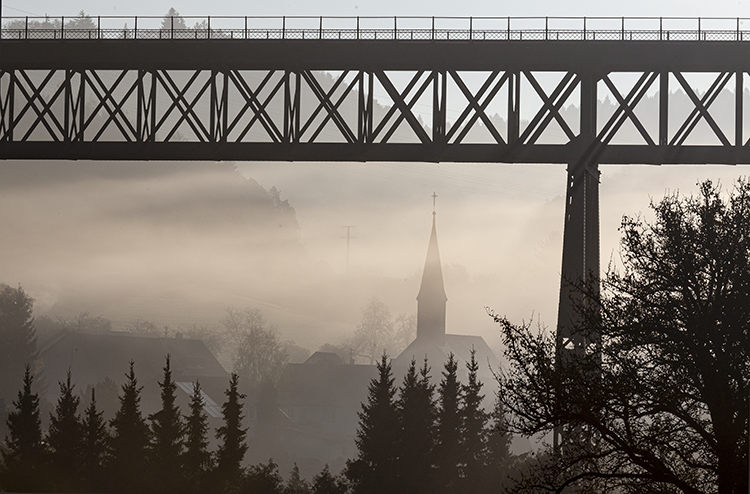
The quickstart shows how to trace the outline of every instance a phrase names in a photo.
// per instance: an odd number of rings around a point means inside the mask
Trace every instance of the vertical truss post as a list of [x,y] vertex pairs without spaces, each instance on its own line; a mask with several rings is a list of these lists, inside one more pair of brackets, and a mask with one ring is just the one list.
[[433,125],[432,123],[433,132],[432,141],[436,148],[446,144],[445,140],[446,134],[446,102],[447,86],[446,71],[433,71]]
[[146,106],[147,114],[147,118],[150,117],[150,122],[148,138],[149,142],[156,142],[156,112],[157,90],[157,75],[156,70],[151,70],[151,81],[150,94],[147,108]]
[[659,81],[660,86],[659,93],[659,146],[666,146],[668,143],[668,111],[669,89],[669,72],[662,71],[659,76],[660,80]]
[[70,142],[71,138],[71,109],[73,96],[72,95],[71,79],[73,75],[73,70],[65,70],[64,89],[63,97],[64,99],[64,108],[63,127],[64,131],[63,140],[66,142]]
[[371,72],[363,70],[359,73],[358,82],[358,90],[359,94],[358,99],[358,120],[357,141],[359,145],[371,143],[372,139],[372,122],[373,100],[373,77]]
[[14,97],[15,89],[14,85],[15,79],[14,71],[6,72],[0,70],[0,82],[4,74],[8,75],[7,93],[3,93],[0,84],[0,141],[13,141],[14,113]]
[[285,88],[284,97],[284,143],[291,144],[299,143],[300,115],[301,72],[301,71],[292,72],[294,71],[285,70],[284,83]]
[[221,110],[222,108],[221,120],[221,143],[227,143],[228,125],[228,104],[229,82],[229,69],[222,70],[223,78]]
[[519,140],[520,126],[520,71],[514,71],[508,75],[508,133],[507,140],[510,145],[516,144]]
[[[598,290],[598,279],[600,266],[599,241],[599,172],[596,160],[598,147],[596,138],[597,80],[595,74],[581,74],[581,100],[580,133],[573,145],[576,151],[568,166],[561,280],[556,339],[556,363],[558,367],[584,354],[593,343],[576,331],[580,318],[579,311],[585,301],[577,286],[582,282],[592,281],[594,290]],[[553,433],[553,444],[556,452],[565,453],[566,447],[586,438],[585,431],[556,427]],[[566,403],[557,403],[558,407],[565,407]]]
[[210,89],[209,132],[208,140],[215,143],[217,141],[219,110],[219,104],[217,96],[216,80],[218,73],[216,70],[211,70],[210,75]]
[[740,70],[735,73],[736,84],[735,93],[736,100],[735,103],[735,147],[739,149],[743,146],[743,101],[744,79],[744,71]]

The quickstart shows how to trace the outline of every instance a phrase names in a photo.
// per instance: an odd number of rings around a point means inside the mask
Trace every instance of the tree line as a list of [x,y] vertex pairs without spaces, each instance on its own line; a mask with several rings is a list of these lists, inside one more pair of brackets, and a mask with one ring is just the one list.
[[378,376],[369,384],[367,402],[362,405],[356,442],[358,451],[357,458],[348,462],[345,473],[354,494],[394,492],[414,494],[473,493],[496,492],[517,466],[517,460],[510,453],[510,437],[507,433],[503,409],[498,399],[491,413],[483,408],[482,382],[478,378],[479,365],[472,350],[470,361],[466,363],[469,381],[463,385],[458,378],[458,363],[452,353],[444,364],[441,381],[437,387],[431,383],[430,370],[426,359],[419,369],[413,359],[400,386],[396,388],[390,361],[385,353],[377,364]]
[[233,373],[225,392],[226,400],[222,406],[223,425],[214,430],[218,445],[215,451],[209,451],[209,425],[199,381],[194,383],[187,416],[182,414],[176,401],[176,385],[173,379],[168,354],[160,383],[162,407],[158,412],[144,417],[140,408],[141,391],[132,360],[119,394],[119,409],[107,425],[97,407],[95,388],[91,390],[90,405],[79,413],[80,397],[75,394],[70,372],[64,382],[60,382],[60,395],[50,417],[49,429],[45,433],[42,429],[38,394],[31,391],[34,378],[29,364],[25,369],[22,388],[6,421],[9,432],[0,451],[0,490],[19,492],[209,493],[248,492],[280,494],[293,491],[300,485],[309,487],[315,494],[337,492],[342,482],[331,474],[327,467],[310,484],[301,480],[296,466],[286,486],[274,462],[242,468],[243,460],[248,447],[246,440],[247,429],[242,426],[245,395],[238,392],[239,376]]

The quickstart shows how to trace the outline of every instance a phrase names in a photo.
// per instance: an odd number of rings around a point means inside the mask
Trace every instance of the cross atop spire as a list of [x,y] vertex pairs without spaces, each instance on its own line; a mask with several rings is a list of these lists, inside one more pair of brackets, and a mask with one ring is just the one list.
[[434,191],[432,196],[431,196],[433,199],[433,216],[436,215],[436,210],[435,205],[436,207],[436,201],[437,195]]

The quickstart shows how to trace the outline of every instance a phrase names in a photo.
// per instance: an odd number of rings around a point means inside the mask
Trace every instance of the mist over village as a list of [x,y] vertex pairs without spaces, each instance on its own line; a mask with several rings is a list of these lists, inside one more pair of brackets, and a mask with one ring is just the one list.
[[540,0],[522,8],[470,0],[467,5],[319,2],[248,6],[220,0],[215,5],[73,0],[62,6],[44,0],[1,5],[0,42],[0,492],[345,494],[630,493],[736,494],[750,492],[750,186],[746,165],[750,163],[750,24],[734,4],[662,3],[674,17],[661,17],[655,6],[636,1],[631,13],[581,0],[566,9]]

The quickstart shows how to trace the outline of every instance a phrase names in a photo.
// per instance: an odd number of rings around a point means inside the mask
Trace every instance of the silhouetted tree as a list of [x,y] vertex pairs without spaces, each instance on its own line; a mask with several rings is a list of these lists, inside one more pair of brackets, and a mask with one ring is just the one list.
[[295,462],[289,478],[283,490],[283,494],[310,494],[311,490],[310,485],[306,480],[301,478],[298,465]]
[[277,464],[270,458],[267,463],[250,466],[243,480],[243,487],[242,491],[255,494],[284,494],[284,488],[283,479],[279,473]]
[[312,494],[346,494],[348,488],[343,479],[333,476],[330,471],[328,464],[326,464],[321,472],[314,476],[313,479],[311,489]]
[[481,483],[482,476],[485,471],[487,450],[487,430],[488,414],[482,406],[484,395],[480,393],[483,386],[478,377],[479,364],[476,360],[476,350],[472,349],[470,359],[467,363],[468,377],[468,383],[462,386],[462,403],[461,412],[462,418],[461,439],[463,475],[461,491],[466,492],[476,492]]
[[434,463],[436,471],[433,478],[436,482],[433,492],[455,493],[460,492],[459,488],[461,473],[462,449],[462,419],[460,407],[461,395],[461,386],[457,377],[457,363],[454,356],[451,352],[445,364],[438,392],[438,409],[437,413]]
[[186,418],[185,433],[185,451],[183,458],[184,473],[188,483],[188,489],[193,492],[199,492],[205,489],[206,474],[212,469],[211,455],[208,449],[208,417],[204,409],[205,404],[200,387],[200,383],[196,380],[190,402],[190,415]]
[[91,399],[89,405],[84,412],[82,420],[82,436],[81,473],[83,489],[88,492],[102,492],[105,487],[104,471],[109,437],[102,412],[97,409],[97,405],[95,389],[91,389]]
[[177,10],[171,7],[164,17],[162,21],[161,28],[162,30],[181,29],[186,29],[187,27],[185,22]]
[[[15,410],[9,413],[6,421],[10,436],[5,437],[5,447],[1,448],[2,460],[0,467],[0,485],[4,490],[14,492],[40,492],[46,489],[45,449],[43,445],[38,395],[32,392],[33,377],[31,373],[31,367],[27,363],[24,373],[22,390],[18,392],[18,398],[14,403]],[[0,298],[5,288],[0,287]]]
[[242,472],[241,464],[248,447],[245,441],[246,429],[242,428],[242,421],[244,417],[242,411],[244,404],[240,401],[246,397],[238,391],[239,376],[235,373],[231,374],[229,387],[225,392],[227,399],[222,406],[222,413],[224,425],[217,429],[216,436],[221,442],[217,451],[216,472],[222,481],[231,485],[236,484]]
[[50,424],[47,439],[49,450],[49,471],[53,488],[60,492],[73,492],[81,488],[79,481],[81,470],[82,440],[83,432],[78,410],[80,398],[72,393],[75,385],[71,383],[71,373],[68,369],[65,382],[59,382],[60,394],[54,412],[50,414]]
[[18,389],[18,377],[24,374],[25,366],[31,365],[32,370],[37,359],[37,340],[32,313],[34,300],[25,293],[22,287],[13,288],[5,284],[0,284],[0,396],[6,403],[10,403]]
[[76,17],[70,20],[66,23],[65,29],[95,30],[97,26],[93,19],[82,10],[81,10]]
[[507,478],[515,460],[511,452],[511,443],[512,437],[508,432],[502,401],[496,397],[492,411],[489,417],[486,435],[487,442],[484,473],[480,476],[482,483],[478,491],[484,493],[495,492],[499,486],[507,485]]
[[395,447],[399,429],[399,425],[394,396],[396,392],[390,361],[387,355],[383,354],[377,365],[378,376],[369,383],[367,403],[362,404],[362,410],[358,412],[359,420],[356,441],[358,455],[356,459],[347,462],[347,476],[351,480],[355,494],[363,494],[388,492],[396,483],[396,463],[397,453]]
[[233,366],[234,370],[244,381],[246,386],[257,388],[266,380],[276,384],[289,358],[276,326],[272,324],[267,324],[261,311],[257,309],[249,309],[239,310],[231,307],[226,309],[226,313],[221,323],[227,330],[234,343],[235,352]]
[[350,345],[356,355],[368,359],[370,365],[374,365],[379,356],[392,344],[393,323],[390,310],[382,301],[377,298],[372,298],[363,312],[361,321],[357,326],[355,333]]
[[135,492],[143,490],[146,480],[143,475],[147,466],[147,455],[150,442],[150,430],[141,413],[140,406],[140,395],[142,387],[138,386],[138,382],[134,370],[134,362],[130,361],[129,371],[126,375],[127,381],[122,387],[122,393],[120,397],[120,407],[115,416],[110,422],[113,432],[111,445],[112,449],[111,473],[110,478],[113,483],[111,488],[117,492]]
[[[571,341],[557,341],[554,335],[497,317],[509,366],[500,377],[501,399],[508,412],[511,431],[528,436],[547,433],[558,427],[570,432],[568,438],[575,439],[575,431],[589,431],[587,441],[563,442],[558,455],[527,484],[554,489],[607,489],[623,492],[741,493],[748,491],[748,403],[750,379],[748,332],[750,316],[750,181],[740,179],[726,199],[709,180],[700,184],[698,197],[668,196],[652,206],[654,217],[652,224],[641,218],[622,218],[621,271],[610,269],[599,286],[572,280],[578,300]],[[557,358],[563,346],[576,344],[567,359]]]
[[181,466],[183,447],[183,438],[184,426],[181,413],[176,401],[176,385],[172,379],[171,358],[168,353],[163,371],[163,381],[158,383],[161,389],[161,398],[162,408],[156,413],[149,416],[151,423],[152,436],[151,451],[152,467],[154,474],[153,484],[158,492],[180,492],[184,490],[182,483],[182,470]]
[[412,360],[403,381],[397,402],[397,409],[399,425],[399,433],[395,447],[398,454],[396,465],[396,474],[398,478],[398,492],[408,494],[427,493],[431,491],[430,481],[432,466],[432,458],[434,443],[434,423],[436,414],[433,396],[435,387],[429,382],[429,367],[426,359],[419,373],[416,368],[416,361]]

